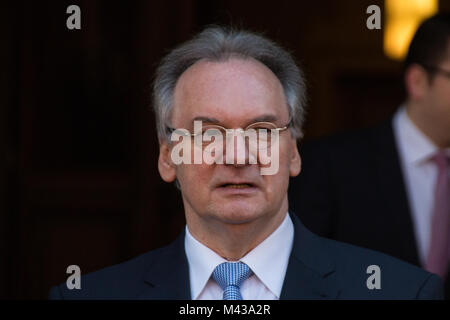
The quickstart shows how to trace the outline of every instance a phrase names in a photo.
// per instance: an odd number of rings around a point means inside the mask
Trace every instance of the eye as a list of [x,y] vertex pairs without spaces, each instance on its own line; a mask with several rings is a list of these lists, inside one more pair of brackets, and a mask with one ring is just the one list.
[[272,123],[268,122],[258,122],[260,123],[255,123],[249,126],[248,129],[253,129],[258,131],[259,130],[265,130],[269,131],[276,128],[276,125]]
[[260,130],[264,130],[269,131],[274,128],[270,127],[259,126],[254,128],[254,129],[258,131]]
[[223,129],[219,127],[213,126],[204,126],[202,129],[202,133],[203,135],[208,137],[212,137],[220,135],[223,135]]
[[206,126],[202,128],[202,146],[204,147],[210,144],[211,142],[221,138],[224,139],[224,131],[222,128],[213,126]]

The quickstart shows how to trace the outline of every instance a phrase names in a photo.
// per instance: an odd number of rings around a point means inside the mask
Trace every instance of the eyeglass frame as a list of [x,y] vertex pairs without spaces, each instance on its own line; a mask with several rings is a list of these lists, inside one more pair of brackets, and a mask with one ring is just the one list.
[[450,79],[450,70],[446,70],[440,67],[430,65],[426,64],[420,64],[422,67],[436,73],[439,73],[449,79]]
[[[244,132],[250,128],[252,126],[259,124],[270,124],[274,126],[275,126],[275,128],[269,130],[275,130],[279,132],[282,132],[288,129],[292,124],[292,118],[290,118],[290,119],[286,125],[281,127],[276,127],[276,126],[273,122],[261,121],[253,123],[249,125],[244,129],[242,129],[243,131]],[[188,136],[195,137],[205,133],[192,133],[188,130],[186,129],[182,129],[189,132],[188,133],[184,133],[183,136]],[[212,127],[209,129],[219,128],[223,129],[226,133],[227,130],[235,130],[237,129],[232,129],[226,128],[222,126],[214,124],[215,125],[207,125]],[[166,126],[170,134],[171,134],[177,130],[179,130],[178,129],[168,126]]]

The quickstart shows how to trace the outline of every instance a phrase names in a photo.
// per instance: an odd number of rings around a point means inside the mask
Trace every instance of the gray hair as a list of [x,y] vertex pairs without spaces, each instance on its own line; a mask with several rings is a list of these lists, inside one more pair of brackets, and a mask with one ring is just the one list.
[[203,60],[216,62],[225,61],[231,58],[254,59],[262,63],[274,73],[282,84],[291,120],[291,131],[296,140],[303,136],[302,127],[305,115],[306,93],[305,81],[302,73],[290,54],[274,42],[258,34],[246,31],[213,26],[207,28],[192,39],[180,45],[164,57],[156,72],[156,76],[153,86],[153,107],[155,112],[158,136],[160,142],[164,139],[171,141],[168,129],[172,106],[174,90],[177,82],[182,73],[198,61]]

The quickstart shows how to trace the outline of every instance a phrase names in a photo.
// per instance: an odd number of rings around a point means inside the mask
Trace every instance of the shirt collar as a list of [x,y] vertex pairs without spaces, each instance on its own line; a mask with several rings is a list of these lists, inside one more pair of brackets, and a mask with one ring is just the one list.
[[294,226],[288,213],[285,218],[278,228],[262,242],[245,256],[241,260],[251,268],[253,272],[270,291],[279,299],[281,292],[292,247],[294,234]]
[[[278,228],[256,247],[239,260],[246,263],[263,284],[278,298],[280,297],[286,271],[292,247],[294,234],[294,226],[288,213],[285,218]],[[198,297],[203,290],[217,265],[227,261],[212,250],[200,242],[191,235],[186,224],[185,248],[186,254],[189,264],[189,270],[191,282],[191,295],[194,300]]]
[[407,114],[405,106],[401,106],[397,112],[394,119],[395,123],[401,143],[402,153],[405,155],[405,159],[408,164],[420,164],[428,160],[438,151],[438,147],[415,125]]
[[186,224],[185,241],[185,250],[189,266],[191,293],[192,300],[196,300],[205,286],[216,266],[223,262],[227,261],[209,248],[201,243],[191,235]]

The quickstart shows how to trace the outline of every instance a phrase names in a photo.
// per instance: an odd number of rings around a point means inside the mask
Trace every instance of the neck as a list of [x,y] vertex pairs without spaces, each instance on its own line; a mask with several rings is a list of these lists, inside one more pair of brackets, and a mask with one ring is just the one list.
[[286,198],[278,212],[273,215],[260,217],[248,222],[236,224],[226,223],[214,218],[201,218],[196,214],[188,214],[186,211],[186,219],[189,231],[193,237],[225,259],[229,261],[237,261],[243,257],[262,242],[280,226],[286,215],[288,207]]
[[434,143],[437,147],[442,148],[450,148],[450,137],[448,128],[445,128],[445,125],[440,125],[443,119],[439,119],[434,116],[429,112],[426,112],[426,106],[423,106],[416,102],[410,101],[406,104],[406,113],[410,119],[418,129]]

